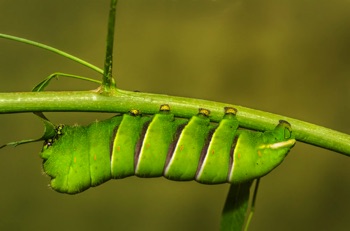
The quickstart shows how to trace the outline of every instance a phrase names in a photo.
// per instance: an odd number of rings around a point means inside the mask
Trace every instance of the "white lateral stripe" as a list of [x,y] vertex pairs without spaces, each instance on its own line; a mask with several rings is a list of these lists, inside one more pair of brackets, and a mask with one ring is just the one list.
[[295,144],[296,140],[295,139],[291,139],[291,140],[284,141],[276,143],[263,145],[259,146],[259,149],[268,149],[266,148],[273,149],[277,149],[287,147],[289,147]]

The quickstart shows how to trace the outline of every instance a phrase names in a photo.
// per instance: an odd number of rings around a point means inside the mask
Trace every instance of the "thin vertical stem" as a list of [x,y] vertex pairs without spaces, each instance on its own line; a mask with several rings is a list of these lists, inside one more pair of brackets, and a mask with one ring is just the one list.
[[257,196],[258,189],[259,187],[260,179],[259,177],[256,181],[255,185],[254,192],[251,205],[250,207],[250,211],[245,227],[244,231],[248,231],[249,226],[255,211],[255,204]]
[[118,0],[111,0],[109,15],[108,27],[107,40],[106,54],[105,58],[104,71],[102,83],[102,90],[105,92],[109,92],[117,87],[114,80],[112,76],[113,56],[114,33],[115,26],[116,8],[116,7]]

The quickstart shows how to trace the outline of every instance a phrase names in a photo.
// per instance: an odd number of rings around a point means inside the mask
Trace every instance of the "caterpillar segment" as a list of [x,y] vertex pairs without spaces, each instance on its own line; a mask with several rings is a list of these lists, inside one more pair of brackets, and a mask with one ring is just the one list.
[[163,176],[171,180],[187,181],[194,180],[206,184],[231,183],[240,183],[264,176],[281,163],[295,142],[292,134],[291,125],[285,121],[280,121],[274,130],[262,132],[240,129],[236,116],[237,110],[233,108],[225,108],[225,115],[219,123],[211,123],[210,118],[210,110],[200,108],[198,114],[189,119],[177,118],[171,113],[169,105],[165,104],[160,107],[159,113],[152,116],[143,115],[137,110],[132,110],[128,113],[122,114],[103,121],[95,122],[87,126],[64,126],[59,129],[59,134],[45,143],[41,156],[44,160],[43,169],[52,179],[50,184],[53,189],[60,192],[71,194],[75,194],[102,183],[110,179],[116,179],[135,175],[141,177],[158,177]]
[[160,109],[160,113],[154,115],[153,119],[147,124],[143,127],[142,134],[136,147],[135,154],[135,175],[142,177],[158,177],[163,175],[164,167],[167,160],[168,152],[173,146],[173,141],[177,134],[182,132],[181,131],[187,122],[187,119],[175,119],[173,114],[170,113],[170,109],[168,105],[162,105]]
[[216,129],[212,129],[204,147],[202,150],[200,162],[198,166],[196,177],[196,181],[207,184],[221,183],[230,182],[228,179],[228,175],[233,166],[233,151],[234,147],[233,145],[238,127],[238,121],[235,116],[236,111],[231,108],[226,108],[224,117],[221,121]]

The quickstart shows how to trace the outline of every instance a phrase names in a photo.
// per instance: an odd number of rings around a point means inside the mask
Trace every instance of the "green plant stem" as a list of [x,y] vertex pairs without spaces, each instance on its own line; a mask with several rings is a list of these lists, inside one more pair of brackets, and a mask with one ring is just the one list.
[[297,140],[303,142],[331,150],[350,156],[350,135],[338,132],[333,130],[309,123],[291,118],[235,105],[227,104],[204,100],[164,95],[116,90],[109,96],[105,96],[93,91],[76,91],[54,92],[29,92],[7,93],[0,93],[0,113],[40,112],[67,111],[94,112],[118,112],[122,113],[127,112],[132,109],[139,109],[142,113],[149,114],[153,114],[159,112],[159,106],[163,104],[169,104],[174,115],[180,117],[189,118],[198,112],[199,107],[205,108],[211,111],[210,117],[213,122],[217,122],[221,120],[224,114],[224,107],[233,107],[238,110],[237,117],[242,127],[257,130],[272,130],[276,125],[278,120],[285,120],[291,123],[295,136]]
[[103,92],[109,92],[110,90],[114,90],[116,86],[114,80],[112,76],[113,68],[113,54],[114,34],[115,23],[116,11],[116,5],[118,1],[116,0],[111,0],[109,15],[107,39],[106,56],[105,55],[104,72],[102,82],[102,88]]
[[47,50],[67,58],[72,60],[93,70],[101,74],[103,74],[103,70],[77,57],[67,53],[55,48],[41,43],[26,39],[10,35],[0,33],[0,38],[3,38],[19,42],[27,44]]

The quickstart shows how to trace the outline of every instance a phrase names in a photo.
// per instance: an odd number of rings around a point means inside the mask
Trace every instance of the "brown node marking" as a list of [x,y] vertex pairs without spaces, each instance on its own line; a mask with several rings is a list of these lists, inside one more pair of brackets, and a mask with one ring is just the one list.
[[140,111],[136,109],[132,109],[129,111],[131,115],[136,116],[140,114]]
[[160,111],[170,111],[170,106],[168,104],[164,104],[160,106]]
[[199,114],[203,115],[207,117],[210,115],[210,110],[202,108],[199,108]]
[[236,115],[237,113],[237,109],[230,107],[226,107],[224,108],[225,110],[225,114],[231,114]]

